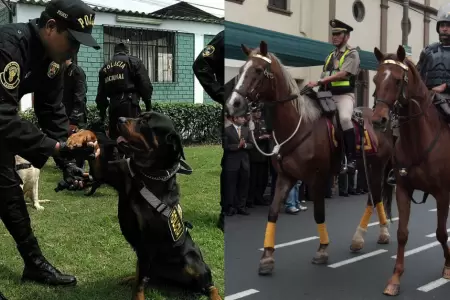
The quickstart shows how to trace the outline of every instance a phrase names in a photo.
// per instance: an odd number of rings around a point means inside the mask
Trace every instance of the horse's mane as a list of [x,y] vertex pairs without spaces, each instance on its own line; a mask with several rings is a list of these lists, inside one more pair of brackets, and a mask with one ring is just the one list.
[[[272,53],[268,52],[269,55],[272,60],[272,63],[275,62],[278,64],[282,72],[283,78],[285,79],[286,83],[289,88],[289,92],[298,96],[297,98],[291,101],[294,108],[303,118],[302,120],[306,122],[313,122],[321,116],[321,112],[312,99],[311,99],[305,95],[305,96],[300,95],[300,91],[296,81],[291,75],[287,69],[282,63],[279,58]],[[253,54],[260,53],[259,48],[253,49]]]

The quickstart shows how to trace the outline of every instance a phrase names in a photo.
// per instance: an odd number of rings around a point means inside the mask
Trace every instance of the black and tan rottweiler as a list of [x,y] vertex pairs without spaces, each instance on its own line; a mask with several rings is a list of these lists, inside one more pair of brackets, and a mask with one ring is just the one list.
[[[187,229],[188,224],[183,220],[176,174],[182,172],[183,168],[181,163],[184,155],[180,136],[176,131],[170,118],[162,114],[154,112],[147,112],[135,119],[119,118],[118,129],[121,136],[117,139],[117,145],[128,158],[109,162],[101,154],[91,166],[91,173],[95,180],[108,184],[117,190],[119,196],[118,215],[121,230],[125,238],[135,251],[137,256],[136,274],[132,297],[133,300],[144,300],[144,287],[149,279],[163,279],[204,294],[215,300],[222,299],[213,283],[210,269],[203,259],[200,249],[193,241]],[[86,130],[70,136],[69,142],[76,145],[97,140],[95,134]]]

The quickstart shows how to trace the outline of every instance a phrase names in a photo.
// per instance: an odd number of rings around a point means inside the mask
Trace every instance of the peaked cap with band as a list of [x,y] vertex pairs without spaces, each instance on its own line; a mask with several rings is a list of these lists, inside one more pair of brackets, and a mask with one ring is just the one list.
[[99,50],[100,48],[97,42],[92,36],[92,32],[95,18],[95,14],[94,10],[81,0],[52,0],[46,4],[45,12],[52,18],[62,21],[67,27],[67,29],[72,38],[81,44]]
[[332,33],[338,33],[342,32],[349,33],[352,31],[353,31],[353,27],[352,27],[341,21],[336,19],[333,19],[329,21],[329,23],[332,28]]

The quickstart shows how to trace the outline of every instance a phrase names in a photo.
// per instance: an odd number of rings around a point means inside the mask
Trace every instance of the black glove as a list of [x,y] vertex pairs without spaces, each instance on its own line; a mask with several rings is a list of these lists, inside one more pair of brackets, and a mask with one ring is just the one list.
[[60,142],[60,146],[59,153],[62,158],[71,159],[75,159],[77,158],[85,160],[91,160],[95,159],[95,148],[92,146],[75,147],[71,149],[68,147],[66,142]]
[[75,184],[75,181],[82,182],[84,181],[84,170],[76,166],[75,163],[68,163],[64,166],[63,173],[63,178],[65,182],[66,182],[68,186],[67,188],[70,190],[83,189],[80,186]]

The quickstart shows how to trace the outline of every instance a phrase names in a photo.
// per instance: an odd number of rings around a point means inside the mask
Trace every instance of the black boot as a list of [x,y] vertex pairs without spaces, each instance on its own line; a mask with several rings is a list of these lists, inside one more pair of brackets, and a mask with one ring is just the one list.
[[390,185],[396,185],[396,180],[395,173],[392,168],[391,171],[389,173],[388,180],[387,178],[387,183]]
[[4,295],[0,292],[0,300],[8,300]]
[[40,250],[36,239],[34,237],[29,239],[24,243],[18,245],[18,249],[25,263],[22,279],[24,281],[33,281],[38,283],[57,286],[58,285],[65,286],[76,285],[77,281],[74,276],[63,274],[49,263],[43,256]]
[[344,135],[345,151],[347,159],[347,173],[354,174],[356,169],[356,154],[355,156],[356,148],[355,133],[353,128],[343,132]]

